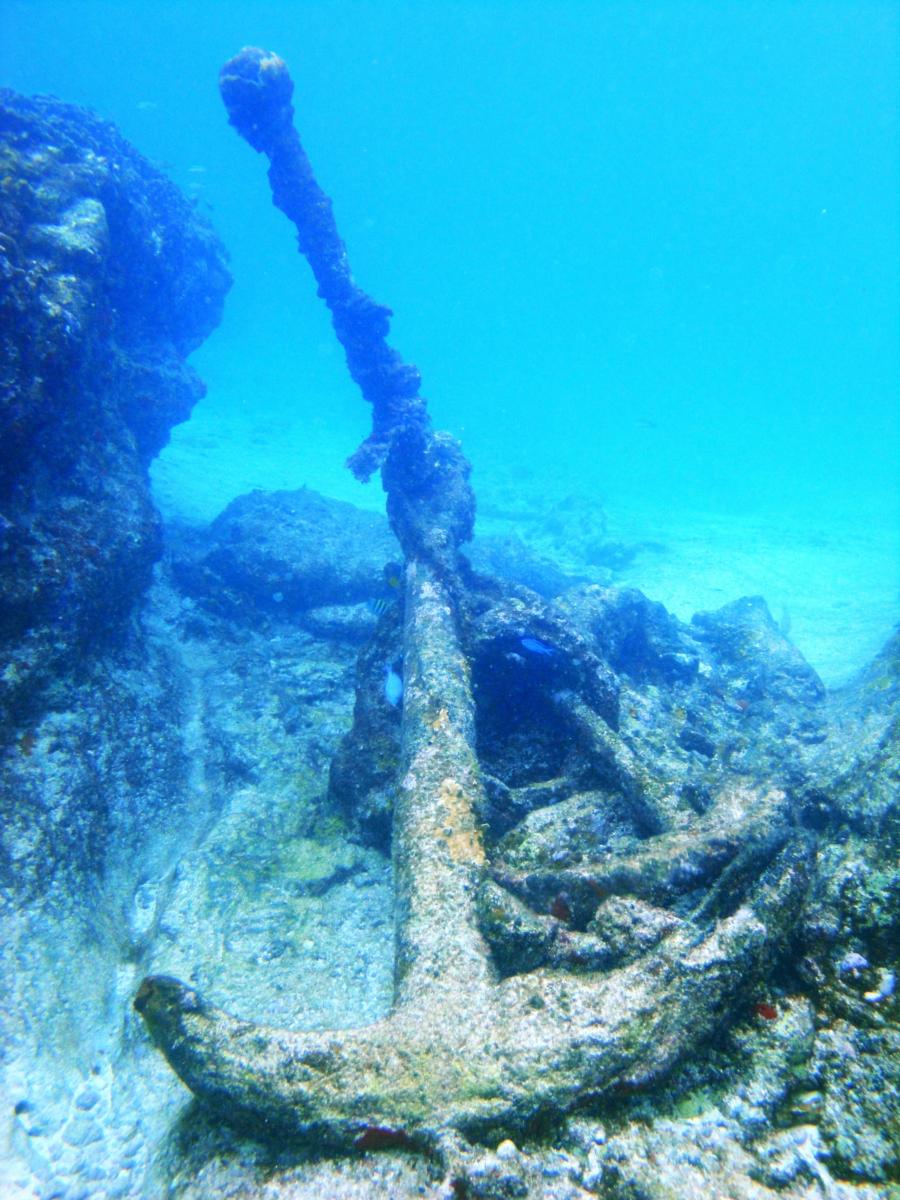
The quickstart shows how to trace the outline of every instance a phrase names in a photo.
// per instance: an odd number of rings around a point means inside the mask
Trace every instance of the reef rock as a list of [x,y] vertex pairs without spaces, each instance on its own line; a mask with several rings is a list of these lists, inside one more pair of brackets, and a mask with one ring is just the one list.
[[[175,573],[182,588],[208,610],[253,620],[262,614],[292,614],[318,631],[330,627],[336,637],[358,642],[360,633],[370,633],[375,622],[333,612],[321,613],[314,610],[353,606],[369,600],[382,609],[398,599],[400,548],[383,514],[367,511],[302,487],[293,491],[255,492],[235,498],[207,529],[182,536],[174,552]],[[578,581],[513,537],[476,537],[469,550],[473,567],[523,585],[548,598],[559,594]]]
[[79,651],[114,628],[148,584],[152,565],[160,552],[160,528],[147,485],[147,464],[166,442],[172,425],[186,419],[204,386],[185,360],[218,323],[230,279],[223,250],[212,230],[170,182],[127,143],[112,126],[89,112],[47,97],[27,99],[0,89],[0,546],[4,562],[0,595],[0,714],[21,718],[31,699]]
[[118,1090],[108,1055],[122,1033],[116,993],[155,928],[156,902],[174,853],[206,818],[210,797],[192,763],[192,682],[174,638],[155,637],[144,606],[163,536],[147,479],[147,466],[204,391],[186,358],[217,324],[230,280],[223,249],[212,230],[174,186],[107,123],[90,113],[47,97],[30,99],[0,89],[0,801],[0,970],[6,983],[0,1005],[4,1050],[2,1091],[9,1101],[0,1120],[0,1194],[127,1195],[123,1183],[144,1159],[146,1140],[134,1125],[135,1107]]
[[400,557],[400,549],[383,515],[362,510],[344,502],[326,498],[306,487],[295,491],[255,492],[236,498],[196,541],[194,552],[179,555],[174,568],[181,586],[207,608],[224,613],[296,613],[324,606],[349,605],[384,596],[387,600],[398,594],[384,579],[384,566]]

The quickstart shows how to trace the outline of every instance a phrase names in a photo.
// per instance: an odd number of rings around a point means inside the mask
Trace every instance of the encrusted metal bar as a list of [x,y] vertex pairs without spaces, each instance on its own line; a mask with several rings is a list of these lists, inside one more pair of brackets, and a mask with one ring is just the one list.
[[269,177],[274,202],[297,227],[299,248],[309,261],[321,295],[331,311],[335,332],[344,349],[350,374],[373,407],[373,432],[349,461],[356,476],[367,480],[383,463],[393,437],[401,426],[427,431],[428,420],[424,402],[418,395],[421,379],[418,369],[404,361],[386,341],[392,310],[369,297],[354,281],[344,243],[339,235],[329,198],[319,186],[293,123],[293,83],[285,63],[276,55],[253,47],[244,49],[224,65],[220,74],[220,89],[231,123],[256,151],[265,153],[270,161]]
[[403,770],[394,811],[392,840],[397,912],[397,966],[398,1001],[424,1001],[435,988],[484,988],[493,977],[489,953],[479,931],[475,914],[475,894],[485,866],[485,853],[475,813],[480,807],[481,782],[474,745],[474,711],[468,664],[460,648],[450,599],[430,566],[414,560],[407,563],[404,644],[404,699],[402,731]]

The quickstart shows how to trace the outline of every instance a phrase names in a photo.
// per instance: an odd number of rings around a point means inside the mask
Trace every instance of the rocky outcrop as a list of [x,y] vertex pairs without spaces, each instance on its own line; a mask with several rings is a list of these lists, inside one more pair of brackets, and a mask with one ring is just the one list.
[[217,325],[230,281],[223,250],[212,230],[176,189],[107,123],[84,110],[47,98],[27,99],[3,89],[0,96],[0,539],[4,565],[0,587],[0,715],[21,724],[35,695],[85,648],[114,629],[149,582],[151,566],[160,553],[160,527],[147,484],[147,465],[167,441],[171,425],[186,419],[204,387],[185,359]]
[[400,568],[394,565],[394,586],[384,578],[385,566],[401,557],[399,547],[382,514],[366,512],[344,502],[328,499],[307,488],[294,491],[256,492],[235,499],[192,546],[185,546],[175,560],[175,574],[183,589],[213,611],[251,617],[261,613],[300,614],[319,607],[353,605],[369,599],[396,597]]
[[[111,1063],[122,1032],[115,992],[145,949],[152,923],[134,899],[148,880],[160,883],[214,806],[195,759],[197,707],[194,682],[173,639],[157,636],[160,618],[145,607],[154,564],[162,552],[162,529],[150,493],[147,468],[176,422],[185,420],[204,387],[185,359],[217,324],[230,280],[222,247],[209,226],[166,178],[99,117],[50,98],[27,99],[3,89],[0,96],[0,808],[0,969],[7,983],[0,1006],[4,1048],[3,1094],[11,1098],[0,1123],[0,1193],[61,1195],[69,1185],[91,1195],[121,1194],[143,1140],[114,1116],[130,1106],[117,1092]],[[113,1189],[111,1160],[122,1166],[118,1192]],[[26,1167],[11,1167],[8,1151],[12,1146]]]
[[[302,488],[293,491],[255,492],[238,497],[203,531],[183,531],[173,550],[174,573],[182,589],[211,611],[253,621],[264,615],[290,614],[306,625],[331,626],[339,637],[341,626],[352,641],[371,632],[374,622],[319,611],[373,602],[376,611],[398,600],[401,550],[385,516]],[[524,585],[546,597],[554,597],[578,582],[549,560],[533,553],[516,537],[478,536],[466,550],[474,568]]]

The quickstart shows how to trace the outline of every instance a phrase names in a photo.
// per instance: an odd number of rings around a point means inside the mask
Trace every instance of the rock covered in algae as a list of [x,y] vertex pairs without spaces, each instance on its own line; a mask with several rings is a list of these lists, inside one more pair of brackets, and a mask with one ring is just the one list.
[[135,151],[112,126],[85,110],[45,97],[31,99],[0,89],[0,417],[0,538],[5,566],[0,587],[0,712],[19,714],[30,698],[76,652],[117,625],[149,582],[151,565],[160,553],[160,527],[151,499],[145,470],[166,441],[172,425],[187,418],[204,387],[185,359],[217,324],[230,280],[223,249],[210,228],[166,178]]
[[150,495],[147,466],[204,390],[186,358],[216,326],[230,281],[223,248],[210,227],[173,185],[111,126],[93,114],[48,97],[30,99],[0,88],[0,611],[0,964],[5,982],[0,1009],[4,1037],[1,1190],[5,1195],[111,1195],[146,1164],[148,1141],[107,1055],[121,1033],[115,993],[155,927],[154,905],[136,902],[162,892],[157,875],[206,802],[184,731],[191,695],[176,639],[153,636],[138,620],[162,547],[161,526]]
[[367,512],[304,488],[293,491],[266,492],[256,491],[233,500],[196,542],[195,551],[176,559],[176,573],[182,587],[208,607],[237,616],[249,612],[249,605],[262,611],[297,614],[324,605],[349,605],[382,597],[397,599],[397,589],[386,586],[382,575],[386,564],[401,557],[399,547],[382,514]]

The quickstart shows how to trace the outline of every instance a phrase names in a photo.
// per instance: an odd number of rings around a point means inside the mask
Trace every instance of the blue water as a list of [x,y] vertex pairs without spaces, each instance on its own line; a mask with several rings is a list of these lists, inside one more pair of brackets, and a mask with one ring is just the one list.
[[[0,78],[23,92],[46,91],[99,110],[198,200],[230,249],[236,281],[222,326],[194,358],[211,391],[196,415],[212,431],[238,416],[272,432],[258,459],[297,461],[297,484],[307,482],[304,427],[341,462],[364,433],[367,420],[285,218],[271,207],[263,163],[227,125],[216,87],[219,65],[245,43],[266,46],[288,60],[297,85],[298,125],[322,185],[331,194],[359,284],[395,310],[392,341],[422,372],[435,423],[460,435],[484,491],[498,471],[536,494],[571,489],[663,517],[674,510],[784,522],[794,530],[848,521],[887,537],[900,528],[900,136],[900,9],[889,3],[578,3],[267,3],[83,3],[78,0],[5,0],[0,13]],[[246,454],[246,444],[218,440],[203,468],[220,477]],[[897,564],[883,585],[878,622],[900,583]],[[242,482],[272,485],[263,468]]]
[[[472,461],[484,529],[508,532],[498,512],[524,512],[523,537],[552,502],[574,493],[576,514],[602,504],[612,540],[655,543],[615,580],[640,587],[681,617],[758,592],[828,685],[844,682],[878,650],[900,614],[900,12],[895,0],[425,0],[0,0],[0,84],[85,105],[106,117],[195,200],[229,248],[235,280],[221,325],[193,357],[210,390],[152,468],[155,495],[166,517],[207,520],[246,489],[309,485],[371,507],[383,501],[377,482],[363,488],[342,467],[369,424],[288,221],[272,206],[263,162],[227,124],[216,84],[220,65],[246,43],[277,51],[292,68],[300,134],[337,217],[360,286],[395,310],[391,342],[420,369],[435,425],[455,431]],[[47,1112],[83,1121],[81,1081],[104,1092],[105,1139],[84,1155],[138,1178],[183,1099],[161,1059],[143,1057],[122,1015],[134,994],[138,961],[119,962],[119,942],[152,947],[159,969],[213,978],[221,1000],[258,995],[305,1008],[304,1021],[357,1022],[387,1006],[391,976],[388,868],[370,871],[366,898],[334,888],[298,949],[304,983],[298,992],[290,960],[258,970],[248,948],[268,919],[262,891],[294,887],[295,858],[258,858],[261,883],[239,920],[212,913],[221,863],[232,855],[243,872],[243,830],[292,830],[302,808],[270,742],[281,730],[268,708],[238,721],[237,658],[208,683],[207,643],[184,650],[184,750],[191,758],[180,864],[171,892],[165,831],[108,885],[110,902],[98,906],[99,944],[24,910],[14,939],[26,1050],[13,1054],[6,1095],[38,1096],[32,1164],[51,1146],[64,1152],[34,1170],[82,1190],[81,1148]],[[235,774],[234,795],[218,796],[219,733],[264,750],[259,779]],[[308,687],[329,693],[316,716],[324,746],[341,723],[337,665],[310,659]],[[32,766],[46,771],[48,813],[70,813],[70,782],[39,748]],[[68,763],[80,725],[63,709],[47,725]],[[299,669],[283,646],[277,653],[281,686]],[[221,803],[223,816],[201,834],[190,823]],[[28,1047],[45,1037],[36,1012],[51,1012],[45,1057]],[[34,733],[27,731],[12,759],[25,770]],[[92,969],[65,986],[86,951]],[[848,879],[863,879],[867,865],[848,861]],[[124,703],[146,704],[136,680]],[[275,901],[273,927],[292,911]]]

